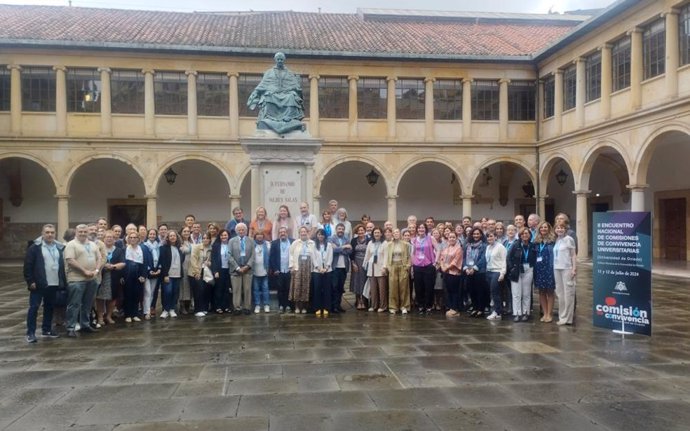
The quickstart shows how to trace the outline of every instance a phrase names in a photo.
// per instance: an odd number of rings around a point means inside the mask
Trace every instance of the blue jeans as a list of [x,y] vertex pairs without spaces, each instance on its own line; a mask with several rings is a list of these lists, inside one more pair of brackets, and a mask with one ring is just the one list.
[[90,326],[89,316],[97,289],[97,283],[95,279],[75,282],[68,282],[68,303],[66,311],[67,324],[66,328],[71,331],[75,329],[76,324],[78,319],[82,328]]
[[263,304],[265,306],[270,304],[270,300],[268,284],[268,276],[258,276],[254,275],[252,282],[252,292],[253,302],[254,306],[259,306]]
[[491,298],[493,302],[493,311],[500,315],[502,312],[502,304],[501,291],[500,284],[498,280],[500,276],[500,272],[487,272],[486,275],[487,284],[489,285]]
[[43,316],[42,329],[43,333],[47,333],[51,331],[52,327],[53,305],[58,287],[56,286],[50,286],[43,288],[37,288],[30,292],[29,301],[29,307],[27,315],[27,335],[35,335],[38,311],[41,304],[43,301]]
[[163,283],[162,300],[163,310],[168,311],[175,310],[175,306],[177,302],[177,299],[179,296],[180,283],[181,279],[177,278],[169,277],[167,283]]

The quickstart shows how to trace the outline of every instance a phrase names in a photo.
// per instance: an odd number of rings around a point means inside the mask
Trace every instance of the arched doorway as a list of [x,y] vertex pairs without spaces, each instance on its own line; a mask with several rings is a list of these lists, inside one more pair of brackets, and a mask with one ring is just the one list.
[[545,220],[553,223],[556,213],[562,212],[568,215],[574,227],[576,211],[576,200],[573,192],[575,189],[575,179],[572,169],[566,160],[560,157],[555,157],[549,161],[543,171],[541,185],[547,198]]
[[397,190],[398,200],[398,213],[403,222],[410,215],[415,215],[419,221],[423,221],[426,217],[433,217],[437,221],[459,221],[462,217],[462,186],[459,174],[446,164],[434,161],[423,161],[408,168],[403,174],[399,181]]
[[[38,163],[27,158],[15,157],[0,159],[0,259],[12,259],[23,258],[26,252],[27,242],[40,236],[42,225],[48,223],[57,224],[57,212],[56,187],[50,173]],[[58,238],[62,238],[62,233],[58,231]]]
[[127,223],[146,224],[146,202],[144,181],[137,171],[129,164],[117,159],[109,158],[99,158],[88,161],[76,169],[69,181],[69,209],[70,227],[80,223],[88,223],[95,222],[98,217],[107,217],[109,225],[118,224],[124,227]]
[[[533,180],[528,171],[522,166],[516,163],[503,161],[491,164],[481,169],[475,178],[473,185],[472,211],[473,219],[477,220],[483,217],[491,218],[506,223],[512,223],[515,215],[520,213],[526,217],[531,213],[538,212],[535,197],[535,189]],[[547,204],[547,214],[553,210]]]
[[[386,197],[387,193],[387,183],[381,172],[368,163],[360,161],[346,161],[335,166],[325,174],[321,182],[319,206],[322,211],[328,208],[328,202],[333,199],[337,200],[340,207],[347,210],[349,220],[355,225],[360,221],[362,215],[366,214],[378,225],[382,225],[387,220],[388,212]],[[375,175],[367,177],[373,171]],[[316,218],[321,219],[320,214]]]
[[186,215],[193,214],[204,227],[209,222],[225,223],[230,218],[230,187],[227,179],[219,169],[209,162],[193,159],[188,159],[175,162],[163,170],[163,174],[159,177],[157,187],[157,202],[158,218],[163,222],[176,229],[181,228]]

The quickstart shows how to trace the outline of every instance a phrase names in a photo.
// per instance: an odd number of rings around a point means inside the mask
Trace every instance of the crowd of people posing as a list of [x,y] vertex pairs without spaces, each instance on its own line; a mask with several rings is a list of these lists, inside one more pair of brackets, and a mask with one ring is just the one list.
[[533,285],[538,291],[542,323],[552,322],[556,295],[558,299],[558,325],[572,325],[575,314],[576,239],[565,214],[557,214],[554,226],[533,214],[526,219],[518,214],[511,224],[485,218],[474,222],[467,216],[459,223],[437,223],[431,216],[420,222],[412,215],[401,230],[388,221],[378,227],[365,215],[354,227],[345,210],[332,200],[319,221],[306,203],[300,204],[298,215],[292,216],[289,207],[282,205],[273,221],[268,219],[265,207],[257,208],[254,220],[245,220],[242,208],[234,208],[232,218],[222,227],[215,223],[207,223],[205,231],[192,214],[187,216],[179,232],[163,224],[154,229],[130,224],[109,226],[105,217],[89,225],[81,224],[65,232],[64,242],[58,242],[54,225],[43,225],[41,236],[29,244],[23,272],[30,293],[26,341],[35,343],[38,310],[43,302],[42,337],[59,337],[52,323],[54,310],[65,326],[68,337],[77,337],[77,331],[92,332],[115,323],[116,314],[128,324],[157,317],[159,293],[161,298],[159,319],[176,318],[180,312],[202,318],[210,313],[244,315],[272,312],[269,289],[277,291],[277,313],[314,314],[317,318],[347,311],[341,306],[349,272],[349,289],[355,296],[355,309],[394,314],[444,312],[451,319],[466,311],[470,316],[498,320],[510,315],[516,323],[531,319]]

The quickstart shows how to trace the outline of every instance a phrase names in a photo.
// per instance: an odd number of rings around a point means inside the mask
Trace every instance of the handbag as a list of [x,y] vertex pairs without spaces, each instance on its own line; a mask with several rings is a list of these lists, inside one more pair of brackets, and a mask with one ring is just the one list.
[[202,278],[204,282],[210,285],[214,285],[215,279],[214,274],[213,274],[211,269],[207,266],[204,266],[202,270]]

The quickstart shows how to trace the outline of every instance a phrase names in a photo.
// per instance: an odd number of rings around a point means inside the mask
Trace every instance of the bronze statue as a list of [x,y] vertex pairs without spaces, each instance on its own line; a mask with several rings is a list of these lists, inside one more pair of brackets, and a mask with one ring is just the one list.
[[304,117],[304,111],[300,76],[292,73],[285,66],[285,54],[279,52],[274,55],[275,66],[264,73],[261,81],[251,94],[247,102],[249,109],[254,110],[258,105],[259,109],[257,124],[257,130],[272,130],[280,135],[298,130],[305,131],[305,126],[301,121]]

